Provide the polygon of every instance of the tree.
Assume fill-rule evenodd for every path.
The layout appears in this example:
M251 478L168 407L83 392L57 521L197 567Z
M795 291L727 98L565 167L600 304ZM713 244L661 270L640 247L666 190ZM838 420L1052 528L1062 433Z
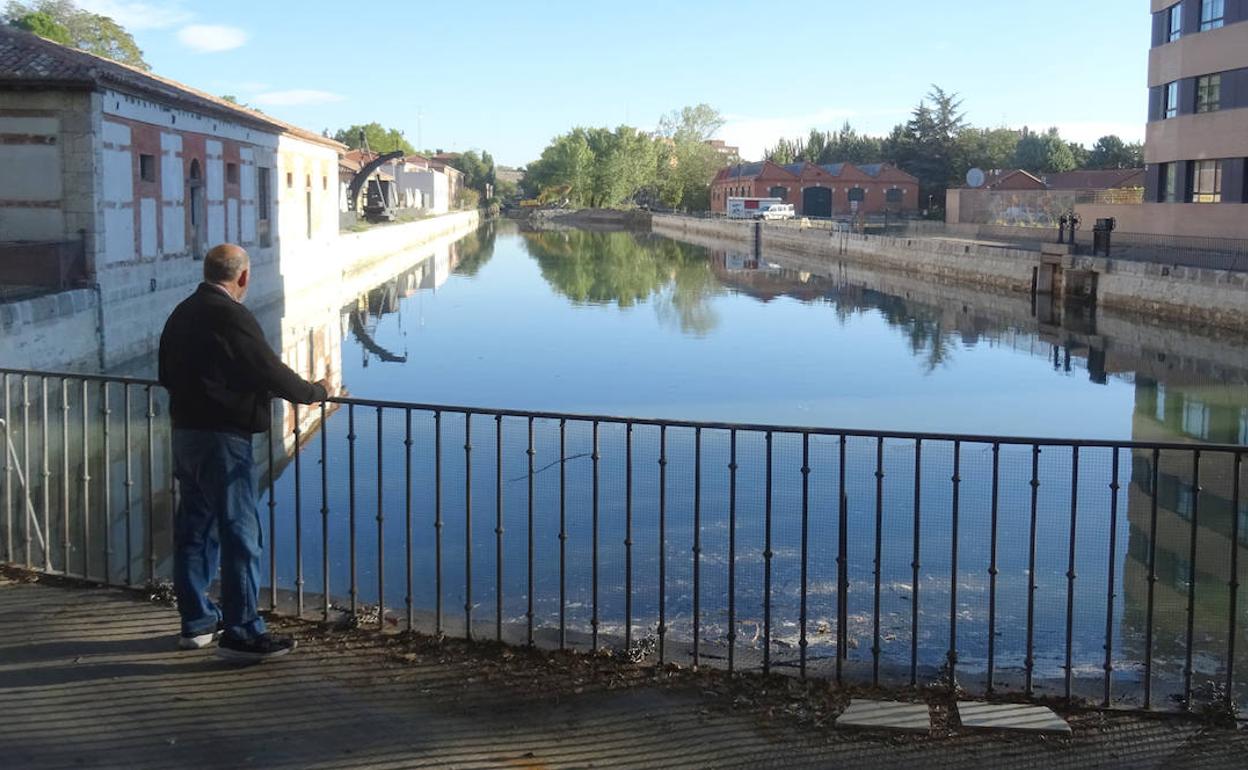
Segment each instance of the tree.
M335 133L333 138L352 149L361 149L363 145L360 137L362 132L371 152L382 154L399 150L407 154L412 154L416 152L412 145L407 141L403 132L397 129L386 128L376 122L372 122L362 125L352 125Z
M710 204L710 185L715 175L724 164L724 158L709 142L724 124L724 119L718 111L705 103L671 112L660 122L657 133L659 138L654 149L654 187L661 202L670 207L691 210L707 210Z
M1057 128L1053 127L1041 135L1026 129L1017 146L1014 162L1014 166L1036 174L1058 173L1073 170L1076 166L1076 160L1068 143L1062 140Z
M1142 145L1138 143L1127 144L1119 137L1115 135L1109 135L1099 138L1090 151L1086 166L1093 169L1123 169L1138 168L1143 166Z
M37 0L29 5L10 0L1 17L5 23L25 29L53 41L144 70L150 69L131 34L109 17L79 9L71 0Z

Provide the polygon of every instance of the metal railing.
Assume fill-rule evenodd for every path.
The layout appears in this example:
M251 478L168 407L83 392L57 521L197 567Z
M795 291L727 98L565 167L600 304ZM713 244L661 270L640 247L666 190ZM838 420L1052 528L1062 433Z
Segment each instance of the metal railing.
M902 687L944 683L986 694L1013 692L1150 708L1240 705L1248 695L1238 560L1248 541L1241 491L1245 445L1069 440L646 419L341 398L311 407L291 406L259 455L270 609L328 617L340 611L385 627L585 650L616 649L636 658ZM169 470L171 432L160 387L150 380L0 369L4 397L3 560L32 569L124 586L153 582L168 575L177 487Z

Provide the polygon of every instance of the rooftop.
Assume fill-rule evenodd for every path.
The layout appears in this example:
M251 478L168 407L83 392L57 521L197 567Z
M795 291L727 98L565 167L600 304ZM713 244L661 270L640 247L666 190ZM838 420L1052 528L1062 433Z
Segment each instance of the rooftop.
M319 134L284 122L262 112L248 108L161 76L80 50L55 43L28 32L6 25L0 25L0 88L33 88L96 90L114 88L195 111L216 115L261 129L283 133L340 150L346 146Z

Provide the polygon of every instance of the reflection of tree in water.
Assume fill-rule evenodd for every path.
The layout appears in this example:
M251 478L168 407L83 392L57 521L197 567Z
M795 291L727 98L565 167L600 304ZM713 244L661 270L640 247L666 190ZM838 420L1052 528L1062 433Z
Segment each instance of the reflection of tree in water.
M667 239L640 236L625 232L595 232L568 230L524 234L527 248L538 263L543 276L556 290L578 303L615 304L622 308L631 307L654 296L657 316L665 323L677 324L684 333L705 335L715 328L719 320L707 299L723 291L707 263L703 249Z
M493 258L496 236L496 227L492 221L475 232L465 237L455 244L459 254L459 259L453 272L458 275L473 277Z

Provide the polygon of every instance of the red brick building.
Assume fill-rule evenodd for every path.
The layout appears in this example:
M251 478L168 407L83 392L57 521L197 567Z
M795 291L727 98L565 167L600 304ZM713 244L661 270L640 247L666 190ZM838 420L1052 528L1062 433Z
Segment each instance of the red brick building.
M917 178L888 164L865 164L860 166L846 163L820 165L804 162L782 166L768 161L728 166L720 171L712 182L711 195L712 212L725 213L728 197L776 197L794 205L798 216L823 217L850 215L854 211L853 200L859 200L858 213L871 215L915 213L919 207Z

